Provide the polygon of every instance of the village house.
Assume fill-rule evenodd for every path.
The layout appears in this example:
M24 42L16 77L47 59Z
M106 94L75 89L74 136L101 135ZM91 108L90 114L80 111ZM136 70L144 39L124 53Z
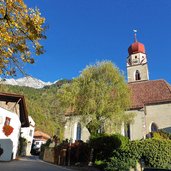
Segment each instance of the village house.
M22 150L21 155L24 156L30 156L31 154L31 150L33 142L34 133L35 129L35 123L31 116L28 116L29 122L29 127L25 127L21 128L21 137L25 138L26 142L26 144L24 148Z
M49 136L49 135L41 131L37 130L34 132L34 139L35 141L38 140L45 142L52 137Z
M46 143L47 140L51 138L49 135L39 130L37 130L34 132L33 143L32 150L32 154L39 154L41 150L41 145Z
M135 41L130 45L128 49L127 66L127 75L128 85L131 91L131 108L126 112L127 114L134 113L135 115L133 122L127 125L123 125L120 131L121 134L127 136L132 140L140 139L145 138L150 135L150 132L156 131L161 129L165 131L171 132L171 85L164 80L149 80L148 64L147 60L147 56L144 45L137 41L135 33ZM73 141L78 140L88 141L90 134L87 128L81 124L80 116L76 116L65 115L66 122L64 134L64 138L68 139L72 139ZM109 133L113 132L111 129Z
M0 149L1 147L0 161L8 161L16 158L18 148L20 132L21 127L28 127L29 125L28 115L27 113L25 101L24 96L15 94L4 93L0 93Z

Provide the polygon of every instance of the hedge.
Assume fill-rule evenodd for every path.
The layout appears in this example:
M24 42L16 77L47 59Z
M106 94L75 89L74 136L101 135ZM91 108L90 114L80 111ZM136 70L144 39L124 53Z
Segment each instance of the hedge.
M113 151L117 149L122 148L124 149L127 145L129 143L129 139L128 138L123 136L119 134L108 135L106 134L97 134L97 135L90 138L90 143L89 141L90 147L90 148L94 150L93 155L93 161L98 168L103 169L106 167L107 161L109 161L113 154Z
M150 139L145 139L147 140L136 141L132 141L128 143L126 148L122 149L114 150L113 153L112 157L110 159L107 163L105 170L109 171L122 170L128 170L130 167L135 168L137 162L144 161L145 167L149 167L156 168L171 169L171 140Z

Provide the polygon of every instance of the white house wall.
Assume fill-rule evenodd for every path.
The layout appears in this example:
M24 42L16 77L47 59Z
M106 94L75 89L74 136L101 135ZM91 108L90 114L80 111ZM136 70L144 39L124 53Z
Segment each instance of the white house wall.
M16 155L18 148L18 140L20 135L20 131L21 125L18 115L7 110L0 107L0 139L11 139L13 144L13 152L12 150L13 155L13 159L17 158L16 157ZM5 122L6 117L7 117L11 118L10 123L10 127L11 125L14 129L12 133L10 134L12 135L6 136L3 131L3 127ZM6 148L8 148L7 146ZM6 150L5 148L4 150Z
M0 107L4 108L5 109L15 113L19 116L20 115L19 112L20 114L19 109L19 104L13 103L15 102L10 102L6 103L5 101L0 101Z
M34 129L34 127L33 127L29 126L31 127L21 128L21 137L25 138L27 140L27 144L25 148L26 148L24 153L21 155L26 155L27 156L32 155L30 153L33 141Z
M31 116L28 117L30 125L30 126L25 128L21 128L21 136L27 140L27 145L25 150L26 150L24 155L29 156L30 154L32 144L33 140L34 133L35 127L35 123L31 117Z

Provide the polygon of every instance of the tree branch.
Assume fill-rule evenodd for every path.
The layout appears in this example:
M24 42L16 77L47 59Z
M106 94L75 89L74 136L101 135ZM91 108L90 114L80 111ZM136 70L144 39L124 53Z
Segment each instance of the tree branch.
M18 62L16 58L12 56L11 58L14 64L24 76L28 76L20 66L17 62Z

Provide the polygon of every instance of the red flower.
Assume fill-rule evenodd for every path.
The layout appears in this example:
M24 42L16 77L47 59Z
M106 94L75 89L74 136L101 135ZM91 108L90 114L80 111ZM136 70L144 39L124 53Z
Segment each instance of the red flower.
M3 127L3 131L6 136L8 136L13 132L14 128L9 125L4 125Z

